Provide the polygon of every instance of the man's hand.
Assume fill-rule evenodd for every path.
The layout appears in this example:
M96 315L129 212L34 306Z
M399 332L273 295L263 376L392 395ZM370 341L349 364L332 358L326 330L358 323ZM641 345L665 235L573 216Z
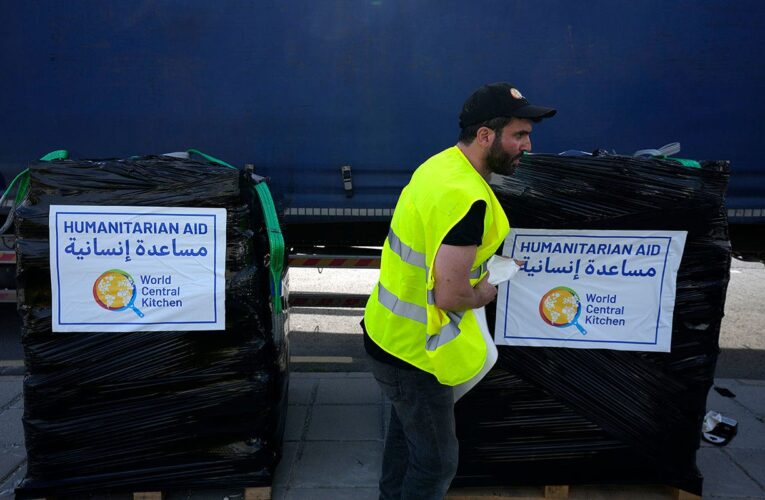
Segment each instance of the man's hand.
M494 300L497 294L497 287L489 283L488 279L489 277L489 273L484 277L481 281L475 285L474 289L476 292L478 300L478 304L480 304L475 307L481 307L489 303Z

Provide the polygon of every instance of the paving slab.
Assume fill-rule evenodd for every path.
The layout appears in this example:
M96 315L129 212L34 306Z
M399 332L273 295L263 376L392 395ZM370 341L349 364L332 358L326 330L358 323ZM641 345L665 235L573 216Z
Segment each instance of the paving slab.
M765 387L765 380L742 379L741 379L735 379L738 383L743 385L752 386Z
M382 400L382 393L380 388L376 381L371 377L366 378L324 379L320 380L316 404L379 404Z
M739 382L735 387L735 389L731 389L736 395L735 401L750 410L757 415L761 416L765 416L765 397L763 397L763 392L765 392L765 386L748 383L743 383Z
M20 463L27 459L27 453L23 445L12 445L10 446L4 446L0 451L0 478L7 476L7 473L16 469ZM10 468L6 466L10 464Z
M284 486L280 486L276 487L276 486L272 488L271 496L271 500L284 500L286 496L286 494L287 488Z
M725 451L733 461L749 475L749 477L755 481L765 493L765 449L736 449L732 448Z
M9 407L10 408L15 409L19 409L23 410L24 408L24 401L23 394L21 394L19 398L12 403Z
M382 443L378 441L348 442L306 442L301 456L298 457L292 472L291 486L295 488L335 488L364 487L373 488L377 486L379 474L381 469Z
M300 441L306 429L306 417L310 407L301 405L288 405L285 427L284 441Z
M19 467L21 464L26 462L26 454L24 448L21 446L16 446L14 447L7 447L0 450L0 480L10 477ZM0 498L2 498L2 494L0 494Z
M24 445L24 434L22 421L23 409L10 408L0 412L0 447L5 448L12 445Z
M701 448L697 455L697 463L704 478L703 492L705 498L765 498L765 491L731 460L723 450L718 448Z
M0 486L0 498L13 498L15 489L26 476L26 463L24 462L20 467L13 471L11 475L5 478Z
M310 405L313 392L318 386L319 380L315 378L297 377L290 375L288 398L288 404L293 405Z
M337 441L350 441L383 440L383 425L379 406L371 405L315 405L313 409L306 439L310 441L328 440Z
M0 377L0 408L2 408L18 398L22 394L23 382L23 377L6 377Z
M288 486L296 459L298 449L301 445L296 442L288 442L283 444L282 457L274 473L273 488L282 487L286 488Z

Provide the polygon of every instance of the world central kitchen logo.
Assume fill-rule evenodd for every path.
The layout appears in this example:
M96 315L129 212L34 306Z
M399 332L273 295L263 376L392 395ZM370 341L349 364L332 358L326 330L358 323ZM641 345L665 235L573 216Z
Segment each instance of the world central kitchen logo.
M617 294L601 294L585 293L586 304L584 306L577 292L569 287L559 286L550 290L543 295L539 303L539 311L541 319L547 324L559 328L565 328L573 326L583 335L587 334L585 327L581 325L580 321L586 325L625 326L626 322L623 318L625 309L624 305L619 305Z
M102 273L95 281L93 285L93 295L96 303L104 309L115 312L131 310L138 316L142 318L146 315L135 305L139 290L133 277L125 271L120 269L111 269ZM178 298L181 290L180 286L172 286L172 275L140 275L140 300L139 304L142 309L149 308L179 308L183 306L183 301Z

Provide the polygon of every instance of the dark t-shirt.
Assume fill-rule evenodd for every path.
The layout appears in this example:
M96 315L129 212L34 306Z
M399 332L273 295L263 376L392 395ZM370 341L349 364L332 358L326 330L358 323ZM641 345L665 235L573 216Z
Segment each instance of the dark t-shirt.
M486 208L486 203L481 200L474 202L467 214L451 229L442 242L442 244L457 246L466 246L475 245L477 246L481 244L484 227L484 219Z
M451 229L442 242L442 244L457 246L463 246L480 245L482 241L484 216L485 216L486 204L484 201L480 200L474 203L466 215ZM362 318L361 326L364 336L364 345L367 352L371 357L381 362L404 368L417 369L414 366L388 353L378 346L368 335Z

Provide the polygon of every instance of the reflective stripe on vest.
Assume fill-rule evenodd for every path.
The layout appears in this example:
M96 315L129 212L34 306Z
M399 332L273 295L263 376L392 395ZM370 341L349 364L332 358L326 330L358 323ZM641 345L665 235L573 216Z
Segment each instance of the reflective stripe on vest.
M382 285L382 283L378 283L378 299L380 303L396 315L410 319L419 322L423 324L427 324L427 312L425 308L418 305L401 300Z
M394 232L391 227L388 236L388 241L390 249L396 254L405 262L411 265L427 270L425 254L414 250L403 242L401 240Z
M477 279L486 271L487 267L488 260L487 260L483 262L482 262L480 266L477 268L471 271L469 278L472 279Z
M389 248L405 262L411 265L424 269L426 274L430 271L426 265L425 255L414 250L400 240L391 227L388 234ZM471 279L478 279L486 270L488 260L482 263L478 268L471 270L469 277Z
M382 283L378 283L378 299L381 304L398 316L404 317L425 324L427 323L427 313L426 309L420 306L401 300L383 286ZM439 347L455 339L460 333L459 325L465 313L463 312L458 313L447 311L446 313L450 320L450 323L444 326L438 334L428 336L426 342L426 350L430 351L434 351Z
M465 313L464 312L458 313L447 311L446 313L451 322L443 327L439 333L434 335L429 335L426 342L426 351L435 351L438 347L442 346L455 339L461 332L459 325Z

